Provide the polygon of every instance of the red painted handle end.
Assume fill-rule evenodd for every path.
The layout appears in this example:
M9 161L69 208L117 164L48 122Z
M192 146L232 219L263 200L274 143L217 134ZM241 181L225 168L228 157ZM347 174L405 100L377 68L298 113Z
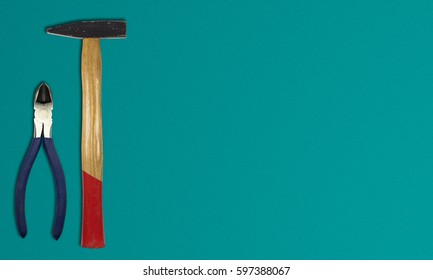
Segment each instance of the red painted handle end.
M83 187L82 225L81 246L87 248L101 248L105 247L105 241L103 223L102 198L102 181L97 179L83 171L82 173Z

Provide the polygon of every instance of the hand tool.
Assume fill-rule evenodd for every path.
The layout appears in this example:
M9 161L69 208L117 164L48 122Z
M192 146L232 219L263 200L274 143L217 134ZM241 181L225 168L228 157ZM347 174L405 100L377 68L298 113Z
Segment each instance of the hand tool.
M47 28L47 33L56 35L83 39L82 46L81 68L82 86L82 133L81 137L83 202L82 209L82 225L81 246L88 248L101 248L105 246L105 240L103 224L102 199L103 148L102 133L101 94L101 76L102 68L101 61L100 38L126 38L126 22L122 20L98 20L96 21L83 21L67 23L62 25Z
M25 201L26 187L31 169L42 144L46 152L52 172L54 177L56 190L56 205L55 218L52 235L57 241L62 233L65 219L66 207L66 185L64 173L53 142L52 135L52 117L53 101L50 89L46 83L42 83L38 88L35 94L34 101L34 135L29 148L21 166L16 184L15 203L16 220L20 235L24 238L27 234L27 229L25 213Z

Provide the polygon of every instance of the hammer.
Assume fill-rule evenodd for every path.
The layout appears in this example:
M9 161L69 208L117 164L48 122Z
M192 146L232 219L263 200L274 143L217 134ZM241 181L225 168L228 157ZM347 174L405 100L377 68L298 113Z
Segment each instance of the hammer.
M126 21L120 20L98 20L96 21L81 21L68 23L52 27L46 29L47 33L62 36L83 39L82 46L81 68L82 88L82 133L81 137L82 183L82 223L81 246L87 248L103 248L105 244L102 204L103 149L102 130L101 95L102 66L101 61L100 38L126 38Z

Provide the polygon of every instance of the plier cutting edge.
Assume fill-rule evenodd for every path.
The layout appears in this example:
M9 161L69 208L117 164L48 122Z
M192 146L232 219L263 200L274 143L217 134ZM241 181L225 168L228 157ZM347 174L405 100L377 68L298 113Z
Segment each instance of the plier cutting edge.
M54 178L56 190L56 202L55 219L52 233L54 238L58 240L62 232L64 224L66 211L66 185L64 173L60 161L56 152L52 138L52 117L53 101L51 91L46 83L42 83L36 91L34 99L34 135L29 148L21 166L16 184L15 205L16 219L19 233L24 238L27 234L27 228L25 214L25 200L26 186L31 169L42 144L45 149Z

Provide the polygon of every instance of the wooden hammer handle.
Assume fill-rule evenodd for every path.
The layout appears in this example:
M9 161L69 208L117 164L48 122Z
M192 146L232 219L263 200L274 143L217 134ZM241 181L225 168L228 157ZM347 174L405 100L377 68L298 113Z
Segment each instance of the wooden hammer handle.
M82 80L82 141L81 145L82 153L82 184L83 190L82 229L81 246L88 248L101 248L105 246L104 230L103 225L102 194L103 145L102 130L101 93L102 69L100 45L100 39L96 38L84 38L82 48L81 70Z

